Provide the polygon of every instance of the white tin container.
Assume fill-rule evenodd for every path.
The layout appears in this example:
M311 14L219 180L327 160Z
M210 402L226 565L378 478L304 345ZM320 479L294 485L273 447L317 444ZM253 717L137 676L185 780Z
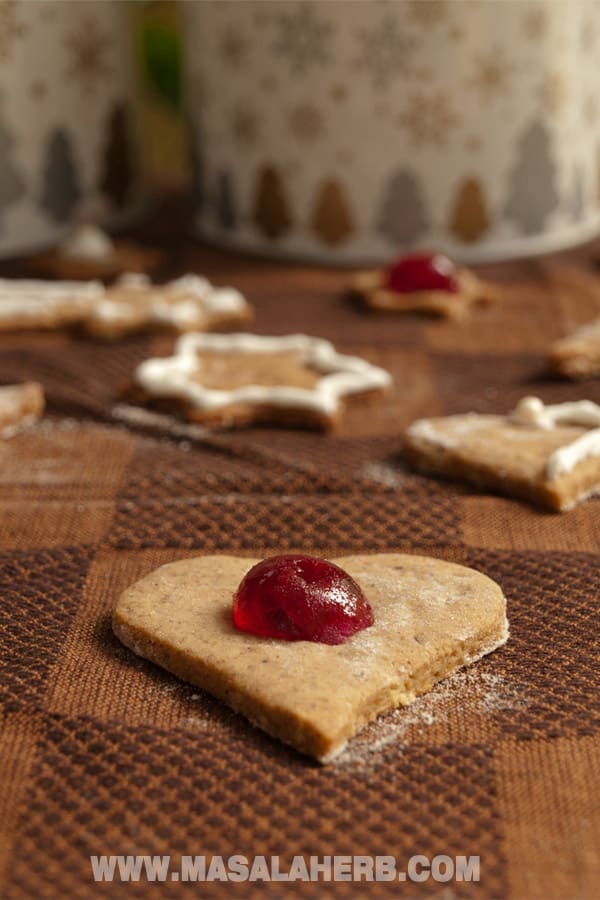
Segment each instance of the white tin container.
M132 117L133 82L132 45L127 4L118 2L72 2L65 0L5 0L0 5L0 256L19 254L57 242L79 218L91 215L107 224L130 214L139 201L136 137Z
M439 247L458 260L477 261L540 253L584 241L600 231L600 107L596 61L600 48L599 4L582 0L460 0L423 0L388 2L370 0L238 2L184 3L187 56L187 100L194 141L197 232L215 243L278 257L351 264L386 260L400 248Z

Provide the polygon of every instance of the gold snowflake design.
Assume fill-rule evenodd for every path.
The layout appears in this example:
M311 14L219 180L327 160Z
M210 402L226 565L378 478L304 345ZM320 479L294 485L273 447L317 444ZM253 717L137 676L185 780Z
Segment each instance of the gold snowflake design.
M473 60L473 74L468 84L479 93L482 102L487 103L507 94L510 86L510 80L515 68L502 51L496 50L486 54L477 54Z
M303 141L313 141L319 138L323 130L323 123L321 114L315 105L309 103L305 103L297 106L292 109L289 114L289 124L290 130L293 136Z
M581 49L585 52L590 52L595 49L597 42L597 31L596 20L590 18L583 21L580 34Z
M445 144L452 131L459 123L460 119L453 106L450 97L442 90L430 92L416 91L410 96L405 111L399 115L399 123L407 130L413 143L419 146Z
M99 28L98 23L93 17L87 16L81 20L76 31L70 32L65 41L65 45L70 58L66 74L76 80L84 93L91 96L110 73L110 65L107 58L111 48L111 43L105 33Z
M346 85L341 83L333 84L330 90L330 95L333 100L337 103L343 103L347 99L348 95L348 89Z
M545 36L547 29L547 21L545 9L541 5L530 9L526 12L523 18L523 30L526 36L532 40L540 40Z
M246 59L247 51L247 44L242 35L238 32L230 28L222 35L220 43L220 52L225 62L232 67L237 69L241 68Z
M445 17L447 9L446 0L412 0L409 4L409 14L415 23L425 28L437 23Z
M596 124L598 120L598 102L595 95L591 94L584 99L582 112L584 120L588 125L592 126Z
M238 142L247 146L255 145L260 135L261 128L260 119L257 113L249 107L240 105L234 109L232 117L232 131L235 137Z
M329 61L332 36L332 25L326 19L320 18L317 11L319 4L304 0L291 7L290 11L283 12L277 21L278 37L273 49L277 55L284 56L296 72L303 73L316 64L323 66ZM285 9L291 4L281 4Z
M364 28L359 31L357 36L361 47L360 55L357 61L357 65L369 74L375 87L384 88L399 75L408 75L410 71L411 55L415 48L415 39L399 29L395 18L391 15L386 15L372 28Z
M480 135L472 134L466 138L465 143L465 149L470 152L474 153L478 153L482 150L483 144L482 140Z
M568 89L566 80L561 70L556 70L547 73L543 79L539 89L539 95L540 101L545 111L552 115L558 114L565 106L568 98Z
M12 51L14 43L17 39L25 34L26 30L25 26L18 20L17 13L17 4L16 0L0 0L0 60L8 59Z
M272 93L277 91L279 87L279 82L277 78L272 74L268 74L261 79L260 84L261 89L265 92Z
M34 101L41 101L46 98L47 92L47 85L41 80L34 80L30 85L29 89L30 95Z

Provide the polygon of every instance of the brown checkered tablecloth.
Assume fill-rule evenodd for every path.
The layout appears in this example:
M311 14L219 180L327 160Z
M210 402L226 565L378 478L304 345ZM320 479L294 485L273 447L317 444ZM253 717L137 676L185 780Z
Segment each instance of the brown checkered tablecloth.
M2 336L0 383L36 378L46 386L49 414L39 426L0 445L0 896L9 898L129 896L278 897L372 897L593 898L600 884L599 607L600 500L559 516L407 471L398 453L402 429L417 416L467 411L507 411L527 392L555 402L585 396L600 402L600 380L581 387L547 378L543 361L547 342L600 311L600 278L591 253L488 270L506 285L504 302L459 324L410 317L369 315L343 298L344 273L261 264L181 245L162 274L169 275L191 268L240 287L257 307L256 331L275 334L299 330L332 338L343 351L360 353L394 373L395 389L380 406L353 408L335 436L260 428L206 438L157 423L117 419L112 412L121 386L142 357L168 348L169 340L155 335L107 345L58 333ZM323 768L266 736L219 703L127 652L110 633L110 612L120 590L161 563L209 551L255 556L294 548L328 555L379 550L423 553L475 566L501 583L508 598L511 638L507 646L414 704L371 725L336 763ZM481 883L261 884L94 884L88 857L93 854L278 855L288 862L296 854L394 855L401 865L413 854L481 855Z

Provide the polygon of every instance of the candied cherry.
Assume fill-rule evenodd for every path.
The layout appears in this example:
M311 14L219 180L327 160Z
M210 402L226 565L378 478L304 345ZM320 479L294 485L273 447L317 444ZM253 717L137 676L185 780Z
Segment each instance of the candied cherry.
M443 291L453 293L458 292L458 285L454 277L455 266L447 257L441 254L416 254L401 257L390 266L387 273L387 287L398 293L408 293L422 291Z
M321 558L290 554L267 558L250 569L239 585L233 601L233 623L237 628L258 635L293 641L301 640L331 644L340 644L357 632L372 625L374 620L372 610L361 589L351 576L339 567Z

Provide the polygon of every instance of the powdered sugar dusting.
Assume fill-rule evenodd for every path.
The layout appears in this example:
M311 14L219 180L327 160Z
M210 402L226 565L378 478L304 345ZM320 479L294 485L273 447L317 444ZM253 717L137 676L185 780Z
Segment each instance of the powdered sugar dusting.
M374 481L387 487L393 488L401 486L405 480L405 473L397 467L385 462L373 461L365 464L361 473L363 477L371 481Z
M174 417L167 414L159 413L126 404L119 404L114 406L111 412L114 418L129 425L156 430L177 437L187 438L193 440L201 440L206 438L209 433L207 429L201 426L182 422Z
M459 715L475 720L492 716L505 710L514 711L525 708L530 701L517 687L502 675L473 668L460 670L438 684L429 692L416 699L410 706L399 708L382 716L352 739L344 750L331 761L332 769L367 771L381 763L384 751L394 745L396 752L401 753L411 744L429 742L428 730L439 725L451 726L452 720ZM460 722L456 721L455 728L460 728Z

